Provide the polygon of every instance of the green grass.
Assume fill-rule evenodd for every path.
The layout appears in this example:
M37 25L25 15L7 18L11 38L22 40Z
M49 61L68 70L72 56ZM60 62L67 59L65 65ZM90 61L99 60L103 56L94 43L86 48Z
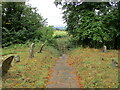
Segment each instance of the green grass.
M77 72L78 76L80 76L82 79L82 83L84 88L118 88L118 68L112 67L111 62L112 59L115 59L118 63L118 51L116 50L110 50L106 53L104 53L100 50L98 49L82 48L77 48L75 49L70 51L69 54L68 63L73 66L74 66ZM104 58L104 60L101 59Z
M37 53L39 49L40 45L40 43L36 43L35 46L36 44L35 51L35 57L31 59L29 57L29 45L14 45L7 48L3 49L3 55L9 54L11 53L15 53L14 55L16 54L20 56L20 60L22 61L18 62L20 63L14 64L14 62L12 62L12 66L9 70L7 74L2 78L3 80L3 88L42 88L46 87L46 84L48 79L47 79L49 71L50 68L54 66L57 59L58 59L57 57L59 56L59 52L55 49L54 48L54 47L49 46L45 46L42 53Z

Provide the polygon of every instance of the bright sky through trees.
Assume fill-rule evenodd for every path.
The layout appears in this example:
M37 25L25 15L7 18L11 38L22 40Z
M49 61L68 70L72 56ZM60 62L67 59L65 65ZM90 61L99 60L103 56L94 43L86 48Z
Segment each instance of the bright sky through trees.
M61 7L56 7L54 3L54 0L29 0L27 3L31 4L32 7L37 7L38 11L38 13L39 13L45 18L47 18L48 25L60 26L64 26L67 25L63 23L62 15L63 17L62 13L62 10L58 8L60 8Z

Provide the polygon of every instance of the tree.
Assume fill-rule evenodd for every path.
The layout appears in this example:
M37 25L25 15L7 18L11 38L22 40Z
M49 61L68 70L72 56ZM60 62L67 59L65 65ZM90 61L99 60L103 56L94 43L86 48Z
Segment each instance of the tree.
M35 31L39 28L44 26L44 23L45 21L42 16L37 13L37 9L35 8L30 7L32 6L26 5L25 6L25 2L3 2L2 5L2 28L3 26L2 31L2 38L3 36L2 40L3 46L8 46L15 43L25 43L25 41L29 40L33 40L35 37Z
M118 48L118 42L116 38L118 38L120 32L118 28L119 23L113 23L116 21L118 22L119 19L117 18L118 16L118 12L117 7L118 9L118 5L117 3L107 2L73 2L66 2L61 4L60 2L55 4L58 5L58 4L62 5L63 12L64 16L63 17L65 21L67 24L67 29L69 33L70 34L74 37L72 38L75 43L80 44L84 46L99 47L103 46L103 44L105 44L110 48ZM117 44L114 43L117 42ZM117 46L115 46L116 44Z

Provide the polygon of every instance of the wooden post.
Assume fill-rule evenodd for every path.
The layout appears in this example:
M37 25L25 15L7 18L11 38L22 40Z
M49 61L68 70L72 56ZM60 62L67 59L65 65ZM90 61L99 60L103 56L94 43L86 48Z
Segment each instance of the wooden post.
M107 46L105 44L103 47L103 52L107 52Z
M33 42L30 46L30 56L28 57L33 58L34 56L34 50L35 44Z
M41 45L40 49L38 53L41 53L43 48L45 44L46 43L42 44Z

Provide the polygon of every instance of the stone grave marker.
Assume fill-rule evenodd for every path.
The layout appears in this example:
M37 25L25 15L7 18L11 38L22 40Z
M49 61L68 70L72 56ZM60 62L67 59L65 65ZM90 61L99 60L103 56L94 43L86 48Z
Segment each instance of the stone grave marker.
M41 44L40 48L38 53L41 53L44 46L45 46L45 42L44 44Z
M107 46L105 44L103 47L103 52L107 52Z
M14 57L13 54L12 56L8 56L8 57L2 60L2 76L4 76L8 71L11 66L11 63Z
M34 56L34 50L35 44L33 42L30 46L30 56L28 57L33 58Z
M14 63L16 63L20 62L20 57L21 56L17 55L15 56L14 57Z

